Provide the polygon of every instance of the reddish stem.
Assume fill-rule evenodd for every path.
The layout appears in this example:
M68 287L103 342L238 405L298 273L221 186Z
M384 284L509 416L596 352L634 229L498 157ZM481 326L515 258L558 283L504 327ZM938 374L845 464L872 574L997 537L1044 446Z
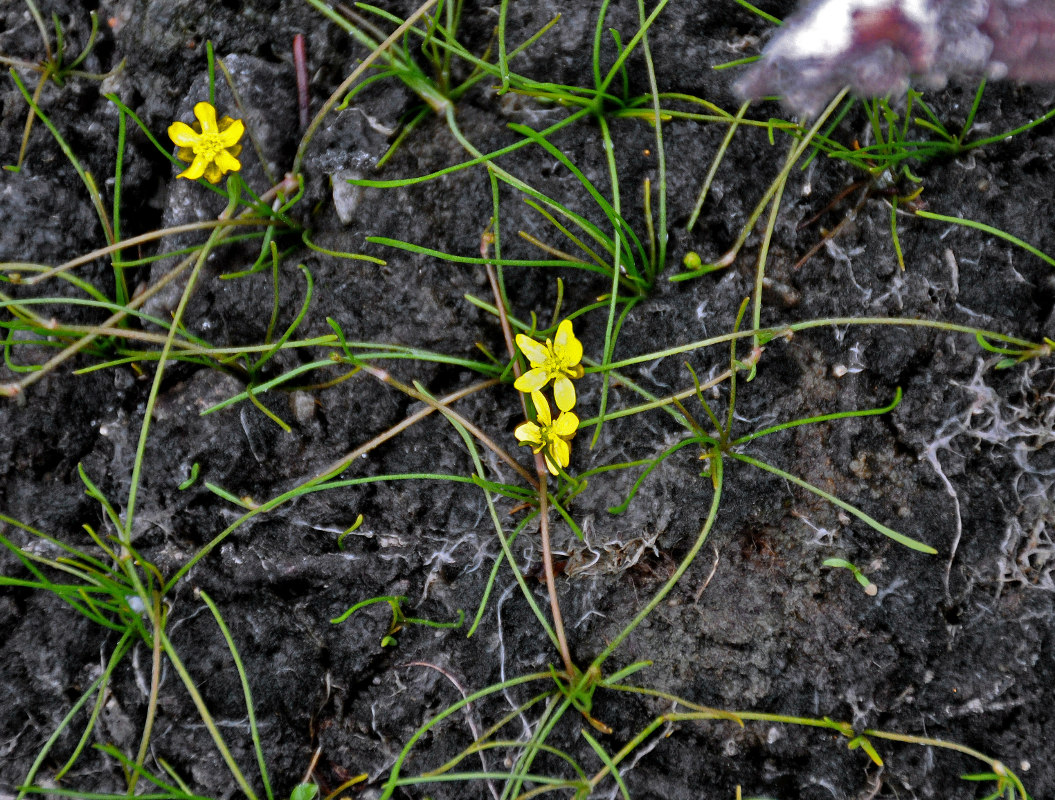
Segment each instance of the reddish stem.
M297 33L293 39L293 56L296 78L298 97L298 107L300 130L308 128L310 117L309 107L310 103L309 94L309 81L305 40L303 34Z

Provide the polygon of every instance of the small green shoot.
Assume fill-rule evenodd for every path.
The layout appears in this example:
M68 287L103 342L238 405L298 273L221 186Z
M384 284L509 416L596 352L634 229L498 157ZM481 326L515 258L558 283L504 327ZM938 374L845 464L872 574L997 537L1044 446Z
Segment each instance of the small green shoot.
M463 610L458 610L458 620L454 622L440 622L419 618L406 616L401 605L409 599L405 596L379 596L358 602L338 617L329 620L334 624L339 624L345 621L360 609L379 603L385 603L389 605L392 615L392 620L387 633L381 640L381 647L394 646L398 643L393 636L409 624L416 624L437 629L455 629L462 626L465 616Z
M822 562L823 565L835 568L843 568L849 570L853 575L855 579L863 588L866 595L875 597L878 593L878 588L857 566L850 562L839 558L828 558Z
M184 491L194 485L199 477L200 465L198 462L194 462L191 468L190 474L187 479L180 483L177 488L181 491Z

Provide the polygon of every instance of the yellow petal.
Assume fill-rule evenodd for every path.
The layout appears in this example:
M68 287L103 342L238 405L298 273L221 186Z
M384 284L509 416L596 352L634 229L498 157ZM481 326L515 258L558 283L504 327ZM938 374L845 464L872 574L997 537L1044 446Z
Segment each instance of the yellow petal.
M215 158L215 164L223 173L230 172L239 171L241 167L240 162L231 154L225 150L218 153Z
M531 394L532 402L536 410L539 426L543 428L550 426L552 422L552 418L549 405L546 399L542 393L534 390Z
M541 432L539 428L535 423L529 422L524 422L515 429L514 434L519 443L541 444Z
M518 347L530 361L533 367L545 362L547 358L548 354L545 348L540 344L524 334L517 334L516 341Z
M583 353L583 347L580 341L574 336L571 320L564 320L559 324L554 343L557 350L567 365L571 366L581 361Z
M559 475L559 471L548 452L547 451L544 458L547 468L550 473L555 476Z
M214 107L210 103L202 101L196 104L194 108L194 116L201 122L203 134L215 134L219 132L216 117L216 112Z
M188 162L192 162L195 156L192 147L179 147L177 150L177 157L181 160Z
M172 122L168 129L169 138L178 146L183 147L189 147L199 142L201 138L190 126L182 122Z
M188 168L176 176L179 178L186 178L191 180L195 180L201 177L205 173L206 167L212 164L205 156L195 156L194 160Z
M575 406L576 400L576 393L571 380L561 374L554 382L554 396L558 409L565 412L569 411Z
M221 130L218 136L224 147L232 147L237 143L244 133L244 123L240 120L236 120L231 122L227 128Z
M570 447L567 442L562 439L554 439L550 444L548 451L549 456L562 467L567 467L570 461Z
M552 430L558 437L568 438L572 437L576 434L579 424L579 419L574 413L564 412L558 418L553 425Z
M514 387L519 391L526 393L535 392L543 387L548 381L548 376L543 370L535 368L530 370L519 377L514 383Z
M204 171L204 176L206 180L213 184L217 184L222 179L223 173L214 161L210 161L207 165Z

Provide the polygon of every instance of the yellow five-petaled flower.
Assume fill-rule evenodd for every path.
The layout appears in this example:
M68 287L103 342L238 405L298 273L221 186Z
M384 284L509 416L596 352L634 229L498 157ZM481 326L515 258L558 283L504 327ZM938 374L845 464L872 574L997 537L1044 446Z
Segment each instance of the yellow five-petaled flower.
M215 108L209 102L198 102L193 109L197 122L192 126L176 121L168 127L168 136L179 148L177 155L181 160L191 162L190 166L176 177L192 179L204 177L211 183L218 183L225 173L238 171L242 166L236 157L242 150L238 143L244 132L244 122L225 116L217 121Z
M532 368L515 380L514 387L521 392L538 392L552 379L554 396L558 408L562 411L570 411L576 403L576 394L571 379L582 377L584 370L580 363L583 355L583 344L575 337L570 319L560 322L554 340L547 339L543 345L523 334L518 334L515 342L528 359Z
M548 402L540 392L535 391L530 394L537 413L537 422L524 422L516 428L514 434L520 444L531 444L534 453L543 453L548 470L554 475L558 474L558 466L566 469L570 460L570 446L567 440L573 437L578 430L579 418L572 412L561 412L557 419L553 420Z

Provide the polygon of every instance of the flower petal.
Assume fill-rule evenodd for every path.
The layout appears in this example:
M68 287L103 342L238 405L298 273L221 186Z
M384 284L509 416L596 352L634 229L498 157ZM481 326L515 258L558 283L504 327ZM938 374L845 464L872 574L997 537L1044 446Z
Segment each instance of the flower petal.
M583 355L583 347L581 342L575 337L571 320L564 320L559 324L554 344L564 363L569 367L579 363Z
M245 128L242 120L233 120L226 129L221 129L220 133L217 135L220 142L226 147L231 147L235 145L243 135Z
M552 459L548 452L543 456L548 470L551 474L555 476L559 475L559 471L556 465Z
M540 389L548 382L549 378L546 372L541 369L536 368L530 370L519 377L514 383L514 388L525 393L535 392Z
M576 400L576 392L571 380L564 375L560 375L554 382L554 396L558 409L564 412L570 411L575 406Z
M223 173L239 171L241 167L240 161L227 151L223 150L217 154L214 161L217 166Z
M201 177L205 173L206 167L212 165L207 157L200 155L194 157L193 161L187 169L177 175L178 178L183 178L195 180Z
M579 419L574 413L562 412L552 426L552 432L560 437L567 438L573 437L577 432L579 424Z
M529 337L523 334L516 335L516 342L518 347L531 363L534 368L547 360L548 353L545 347Z
M182 147L182 146L177 149L177 157L181 160L188 162L193 162L195 155L192 147Z
M570 447L566 441L558 438L551 442L547 452L550 457L562 467L567 467L570 461Z
M201 124L203 134L217 134L219 131L216 118L216 110L210 103L202 101L196 104L194 108L194 114Z
M530 422L524 422L515 429L514 434L519 443L541 444L541 431L536 423Z
M167 131L170 139L178 146L185 147L189 147L199 142L201 138L190 126L182 122L172 122Z
M531 394L532 402L536 410L539 426L542 428L548 428L552 423L552 417L550 408L545 396L540 392L534 390Z
M204 176L206 180L213 184L217 184L222 179L223 173L214 161L210 161L207 165L204 171Z

